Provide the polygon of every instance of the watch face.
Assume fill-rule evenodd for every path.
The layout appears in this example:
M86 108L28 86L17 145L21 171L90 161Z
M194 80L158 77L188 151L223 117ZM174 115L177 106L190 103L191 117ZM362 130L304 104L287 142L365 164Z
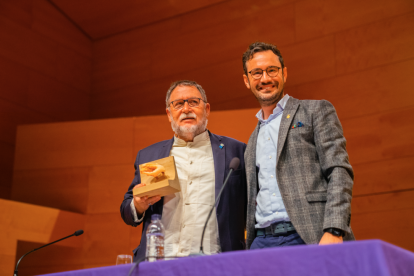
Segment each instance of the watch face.
M338 229L333 229L332 234L338 237L342 237L343 233L343 231Z

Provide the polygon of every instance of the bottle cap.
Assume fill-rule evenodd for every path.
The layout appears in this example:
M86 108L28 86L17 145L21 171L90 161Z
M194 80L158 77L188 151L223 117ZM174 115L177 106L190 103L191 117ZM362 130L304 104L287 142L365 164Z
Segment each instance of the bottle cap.
M161 215L159 214L154 214L151 216L151 220L161 220Z

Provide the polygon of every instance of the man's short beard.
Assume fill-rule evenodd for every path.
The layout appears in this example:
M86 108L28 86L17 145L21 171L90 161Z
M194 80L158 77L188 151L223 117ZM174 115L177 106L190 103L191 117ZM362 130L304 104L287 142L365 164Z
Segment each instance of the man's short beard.
M271 106L275 104L280 101L283 96L283 90L278 93L271 95L271 97L263 97L264 95L258 93L258 94L255 93L256 98L261 106Z
M170 114L171 122L171 126L174 132L179 138L184 139L187 141L193 141L194 137L202 133L206 130L206 127L208 122L205 110L203 116L200 121L197 125L185 126L181 126L177 124L171 115Z

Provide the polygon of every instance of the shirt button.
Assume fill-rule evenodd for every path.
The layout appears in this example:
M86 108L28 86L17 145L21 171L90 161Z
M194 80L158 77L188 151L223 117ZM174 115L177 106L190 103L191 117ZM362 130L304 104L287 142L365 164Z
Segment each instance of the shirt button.
M269 155L269 159L271 159L273 157Z
M270 140L270 137L268 137L267 140Z
M277 194L274 193L271 195L275 196Z
M275 213L277 216L278 212L278 211L276 211Z
M190 161L190 164L194 163L192 162L194 161Z
M271 179L272 178L275 176L271 175Z

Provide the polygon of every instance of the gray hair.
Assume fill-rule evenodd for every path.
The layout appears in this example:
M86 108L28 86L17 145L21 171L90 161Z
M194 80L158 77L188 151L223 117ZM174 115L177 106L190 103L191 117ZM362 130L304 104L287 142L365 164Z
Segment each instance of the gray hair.
M182 80L174 82L173 82L167 92L166 97L166 108L169 108L171 94L176 87L181 86L189 86L196 87L200 93L201 95L202 100L206 103L207 103L207 99L206 94L203 88L198 84L194 81L186 80Z

